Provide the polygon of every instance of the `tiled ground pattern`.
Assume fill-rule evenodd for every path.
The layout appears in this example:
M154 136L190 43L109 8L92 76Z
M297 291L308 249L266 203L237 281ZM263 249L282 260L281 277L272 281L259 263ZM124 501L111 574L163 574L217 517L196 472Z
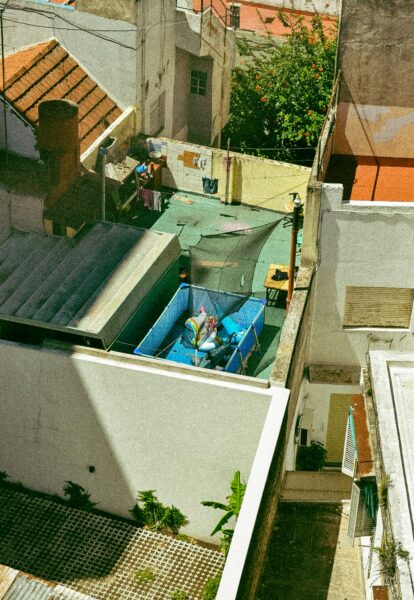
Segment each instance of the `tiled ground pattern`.
M144 530L126 522L69 508L56 503L5 487L0 487L0 563L45 579L61 583L70 588L103 600L168 600L176 589L187 592L191 600L201 599L201 590L206 581L222 571L225 559L220 552ZM142 582L136 574L148 568L155 576L153 581Z

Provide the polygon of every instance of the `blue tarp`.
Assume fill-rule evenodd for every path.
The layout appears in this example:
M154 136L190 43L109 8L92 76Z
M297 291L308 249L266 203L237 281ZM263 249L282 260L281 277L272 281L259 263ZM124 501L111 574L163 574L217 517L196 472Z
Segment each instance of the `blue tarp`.
M208 314L214 311L210 298L211 290L186 284L182 284L155 324L134 351L134 354L162 358L185 364L194 364L196 358L197 365L207 353L187 347L182 341L182 336L185 320L190 316L189 309L190 290L192 299L196 297L199 304L198 310L203 306ZM218 334L224 341L232 334L237 335L238 343L224 367L225 371L237 373L243 370L249 356L255 347L264 325L264 305L262 300L248 297L237 311L226 316L219 324ZM227 302L230 296L237 296L226 292L221 292L223 302Z

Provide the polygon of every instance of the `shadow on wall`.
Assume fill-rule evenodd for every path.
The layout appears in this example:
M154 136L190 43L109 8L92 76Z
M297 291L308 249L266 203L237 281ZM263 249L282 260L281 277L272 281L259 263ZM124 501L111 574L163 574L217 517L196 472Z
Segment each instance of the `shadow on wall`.
M136 492L128 484L118 449L112 438L109 420L103 419L97 395L90 392L96 384L91 376L89 381L77 367L77 361L72 358L77 352L61 352L49 349L40 349L8 342L1 345L2 369L9 374L1 394L2 416L0 420L0 470L6 472L13 481L19 480L27 488L48 494L56 494L62 498L64 482L70 480L90 491L91 500L97 503L97 509L107 510L110 506L113 512L128 516L127 509L133 506Z

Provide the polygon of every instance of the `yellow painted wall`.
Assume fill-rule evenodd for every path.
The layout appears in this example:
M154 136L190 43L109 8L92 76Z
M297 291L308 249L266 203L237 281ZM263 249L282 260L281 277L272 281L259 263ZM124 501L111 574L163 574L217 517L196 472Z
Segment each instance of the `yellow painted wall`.
M300 166L231 152L230 154L232 163L229 173L229 200L272 210L286 212L286 204L291 198L288 193L298 192L303 202L306 198L306 191L310 174L310 168ZM226 151L213 150L213 158L212 177L219 180L218 196L224 201L226 186Z

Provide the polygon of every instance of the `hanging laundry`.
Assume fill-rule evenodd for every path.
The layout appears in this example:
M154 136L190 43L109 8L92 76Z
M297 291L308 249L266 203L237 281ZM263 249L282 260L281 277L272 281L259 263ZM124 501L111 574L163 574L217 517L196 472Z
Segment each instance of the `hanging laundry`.
M162 196L160 192L158 191L154 191L153 194L153 210L160 212L162 212Z
M218 189L218 179L202 178L203 189L204 193L214 194L217 193Z
M141 191L143 198L144 205L147 209L152 210L153 210L154 202L154 194L153 190L143 188Z
M144 208L144 198L142 192L143 191L141 187L139 186L137 186L137 204L138 208Z

